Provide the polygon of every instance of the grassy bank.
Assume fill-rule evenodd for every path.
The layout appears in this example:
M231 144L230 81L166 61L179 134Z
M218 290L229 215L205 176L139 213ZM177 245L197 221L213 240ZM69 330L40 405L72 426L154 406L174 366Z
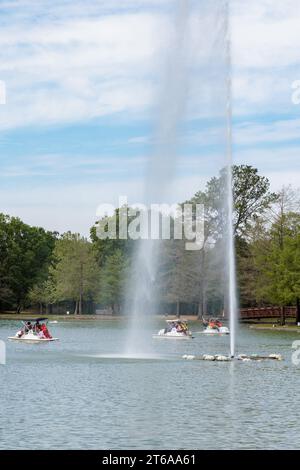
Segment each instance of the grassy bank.
M125 317L120 316L100 315L55 315L47 314L40 315L34 314L10 314L4 313L6 314L0 314L0 320L15 320L19 321L42 317L47 318L51 321L86 321L107 320L121 319Z
M300 327L294 324L295 325L291 324L283 325L284 326L274 324L274 325L267 323L269 324L265 324L261 323L261 324L250 325L249 327L250 329L259 330L278 331L286 331L299 332L300 334Z
M12 313L0 313L0 320L15 320L19 321L31 319L41 317L45 317L52 321L90 321L125 320L128 318L126 316L118 315L73 315L75 314L67 315L39 315L31 313L18 314ZM187 321L199 321L196 316L182 315L181 314L180 319ZM175 315L167 317L163 315L156 315L155 318L159 320L170 319L175 318Z

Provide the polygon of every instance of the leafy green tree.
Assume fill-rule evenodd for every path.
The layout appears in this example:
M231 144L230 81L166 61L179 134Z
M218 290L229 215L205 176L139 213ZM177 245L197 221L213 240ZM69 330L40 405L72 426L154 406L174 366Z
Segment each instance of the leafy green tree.
M92 300L96 298L99 292L100 269L98 265L94 248L92 244L78 234L73 234L70 232L64 234L57 240L54 251L54 254L56 262L54 266L50 271L52 277L55 285L55 297L56 301L71 300L75 302L75 309L74 314L82 314L83 299Z
M270 182L266 177L259 175L257 169L249 165L235 165L232 167L234 210L234 218L233 223L234 227L234 231L237 236L242 236L246 234L250 222L263 213L278 199L278 195L270 191ZM226 213L227 181L227 169L222 169L218 177L213 177L207 182L205 191L198 191L195 195L189 202L201 204L204 204L206 215L206 238L218 238L223 234L227 224Z
M270 182L267 178L258 174L258 170L249 165L235 165L233 168L233 187L234 209L234 225L235 233L239 236L247 235L247 231L249 227L249 223L259 216L265 213L274 202L278 200L278 195L275 193L270 191Z
M105 263L101 271L100 282L100 292L99 301L103 304L111 307L113 313L120 313L121 307L123 302L126 284L128 263L125 255L120 249L116 249L111 255L107 256Z
M99 238L97 231L97 226L100 221L97 221L95 225L91 228L90 232L90 236L94 246L97 257L98 262L101 267L106 263L106 259L118 250L122 252L126 258L130 258L132 254L134 243L130 238L124 239L119 239L119 229L120 213L119 209L116 209L115 214L110 217L103 217L100 222L106 221L106 226L110 221L116 228L116 233L115 238ZM128 225L132 219L132 218L128 216L128 208L125 207L122 209L127 210L128 221Z
M196 274L197 268L194 262L194 253L185 251L185 240L169 240L163 242L158 272L159 286L160 297L163 302L176 304L177 315L179 316L180 312L180 302L193 302L197 301L195 283L200 282Z
M40 308L40 313L43 314L43 306L46 305L47 310L48 306L54 304L56 299L56 294L55 285L53 281L53 277L49 275L47 279L35 285L30 291L28 297L29 301L34 304L39 304Z
M38 227L32 227L24 223L20 219L0 214L0 282L2 294L6 291L9 295L10 301L16 305L18 313L25 304L26 304L28 293L35 284L47 278L49 265L51 261L56 235L55 233L47 232L43 229Z
M276 200L261 216L256 217L253 223L248 226L247 237L245 238L238 237L236 241L237 249L238 283L240 294L241 306L248 306L272 304L276 304L283 305L284 301L279 290L277 296L276 292L280 282L274 284L275 276L278 276L278 280L283 279L283 274L284 268L280 273L278 262L284 254L285 248L285 244L296 236L296 228L298 224L299 212L299 193L290 187L284 187L278 192Z
M272 225L270 230L264 240L260 240L256 249L255 258L256 265L260 274L257 285L257 295L259 300L263 300L273 304L285 305L290 304L295 304L300 297L300 214L293 213L289 213Z
M195 255L198 259L201 280L199 294L199 304L203 313L206 309L205 304L211 301L218 291L218 297L214 299L213 304L222 307L221 292L223 288L223 301L226 305L225 291L226 279L224 270L225 252L224 242L228 224L226 204L227 192L227 169L222 169L218 177L212 177L207 183L204 191L198 191L192 199L187 202L204 204L205 215L204 238L204 246L200 253ZM267 211L278 198L276 194L270 191L270 184L267 178L258 174L258 170L248 165L234 165L232 169L233 193L234 205L233 224L236 243L237 262L239 279L246 279L244 268L247 255L251 256L247 251L247 238L252 225L256 223L257 219ZM245 295L246 291L241 289L241 294ZM242 288L247 288L245 281Z

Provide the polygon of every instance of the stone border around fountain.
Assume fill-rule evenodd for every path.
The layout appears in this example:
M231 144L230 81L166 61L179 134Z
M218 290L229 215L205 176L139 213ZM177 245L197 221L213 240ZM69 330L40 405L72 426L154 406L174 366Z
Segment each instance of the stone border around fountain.
M275 360L280 361L284 360L280 354L271 354L267 356L259 355L256 354L250 355L241 354L236 357L231 357L223 355L213 355L203 354L202 356L188 355L187 354L182 356L183 359L188 360L195 360L225 362L229 362L235 360L246 362L252 361Z

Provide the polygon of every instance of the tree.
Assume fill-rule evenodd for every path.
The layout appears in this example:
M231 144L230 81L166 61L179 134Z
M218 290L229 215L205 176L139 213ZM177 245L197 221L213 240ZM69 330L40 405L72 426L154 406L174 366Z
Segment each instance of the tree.
M276 228L278 242L281 248L283 248L285 234L286 228L287 216L292 213L296 214L299 213L300 205L300 196L299 191L295 191L291 186L283 186L277 195L277 199L271 206L267 213L267 217L269 222L273 223L273 231L275 226Z
M53 277L49 275L47 279L33 286L28 295L28 300L34 304L39 304L40 308L40 313L43 314L43 305L45 304L47 310L49 305L55 304L56 296L55 285L53 281Z
M195 204L203 204L205 212L204 237L204 245L202 250L195 254L199 265L199 274L201 281L199 285L199 315L206 312L206 304L211 301L220 308L227 303L225 294L226 276L224 268L226 261L226 249L225 244L228 231L227 205L227 169L222 169L218 177L212 177L207 183L205 189L197 192L189 202ZM276 200L278 196L270 191L270 184L267 178L259 175L257 169L248 165L232 166L234 208L233 225L236 243L238 262L238 267L242 268L242 256L246 254L248 232L259 216L265 213ZM221 300L223 288L223 303ZM217 298L214 296L218 292Z
M249 165L234 165L232 169L234 217L233 221L234 233L238 236L242 236L246 234L249 223L253 221L256 217L262 214L278 199L278 195L270 191L270 184L267 178L259 175L257 169ZM198 191L189 202L194 203L203 204L206 212L206 238L219 238L226 228L227 224L226 210L227 190L227 169L222 169L218 177L213 177L207 182L205 191Z
M128 263L124 254L119 248L116 251L107 257L101 272L100 281L100 294L99 298L100 302L111 307L113 313L119 313L124 296L125 285L127 276L126 276L128 265Z
M275 247L278 252L284 248L286 236L290 234L291 226L296 222L292 220L299 214L299 192L288 186L282 188L277 194L274 202L263 212L255 217L252 222L248 225L246 237L237 237L236 244L238 275L238 282L241 306L263 305L281 302L274 296L273 287L268 287L270 281L269 276L265 277L267 266L271 272L277 269L274 264L272 268L271 258L267 259L270 251L274 251Z
M159 292L162 302L175 303L177 316L180 316L180 302L193 302L197 301L195 284L199 281L195 273L196 268L194 261L194 253L185 251L185 240L169 240L163 242L162 247L158 272L158 278Z
M273 224L264 242L259 244L256 253L256 264L261 274L257 287L258 298L263 299L272 304L278 304L283 306L289 304L295 304L300 297L300 214L291 212Z
M47 232L43 229L38 227L32 227L22 222L20 219L0 214L0 280L1 292L8 296L9 302L16 304L18 313L26 302L29 291L35 284L47 278L49 265L51 261L56 237L56 233Z
M214 312L222 310L223 304L222 294L224 273L219 261L219 244L213 247L207 247L206 252L202 249L198 251L186 251L185 246L186 240L163 241L158 272L158 292L163 302L176 304L177 316L180 312L180 303L194 304L198 304L198 315L200 318L208 313L211 308Z
M56 301L71 300L75 301L75 309L74 314L82 314L83 298L90 300L95 299L99 291L100 270L97 262L94 248L92 244L78 234L73 234L69 231L58 239L55 246L54 254L56 262L55 266L50 271L55 284L55 295Z
M98 236L97 231L97 225L99 224L99 220L90 230L90 236L95 249L99 266L103 266L109 256L119 250L123 253L126 258L128 258L131 256L133 249L133 241L128 238L126 239L119 239L119 230L120 210L116 209L114 214L110 217L102 217L101 222L105 221L108 226L109 221L116 226L116 237L113 239L108 237L103 239ZM127 211L128 222L129 224L133 217L128 216L128 208L124 206L123 209Z
M264 213L278 199L278 195L274 192L270 192L270 183L268 178L259 175L257 169L247 165L235 165L233 168L233 187L234 209L234 227L235 233L239 236L247 235L247 231L250 223L256 218Z

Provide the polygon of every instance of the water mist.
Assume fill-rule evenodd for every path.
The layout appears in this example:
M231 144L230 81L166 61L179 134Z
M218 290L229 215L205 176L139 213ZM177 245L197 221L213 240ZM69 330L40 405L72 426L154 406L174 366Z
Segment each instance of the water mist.
M235 255L234 226L234 202L232 169L233 165L232 140L232 77L231 54L230 19L230 5L228 0L225 6L225 26L226 34L225 45L227 69L227 101L226 105L227 123L227 155L226 170L227 186L226 190L227 194L227 248L228 258L227 262L228 278L228 306L230 335L230 355L232 358L235 356L236 340L237 312L237 299Z
M185 112L186 96L188 85L188 75L186 67L188 22L189 16L189 0L179 0L177 2L167 54L165 61L165 70L163 74L161 89L159 93L159 102L156 131L154 138L154 152L149 160L145 180L144 204L149 208L151 204L163 204L169 191L176 165L179 128ZM157 266L161 245L160 240L149 239L148 229L144 234L141 229L141 240L138 242L129 285L126 309L129 315L129 333L125 350L126 354L131 355L136 353L151 352L151 344L148 338L152 336L144 330L147 319L151 319L157 311L157 288L156 284Z
M189 161L177 151L185 118L196 129L205 145L197 147L198 158L197 167L193 174L199 179L198 188L203 181L217 175L221 169L226 168L226 196L219 211L226 214L225 229L222 235L224 248L219 256L218 264L220 272L225 273L224 293L230 320L230 356L235 356L235 346L237 311L233 216L231 120L231 59L229 13L229 0L216 0L216 2L177 0L177 12L172 21L172 34L165 60L165 72L160 86L158 111L155 120L157 124L154 139L154 150L149 160L145 178L144 203L148 208L152 203L163 204L176 176L176 168L186 170ZM125 349L125 354L151 353L153 325L151 321L154 313L159 313L157 300L160 296L160 287L157 282L157 269L161 251L161 241L148 239L148 233L141 233L141 239L137 244L129 285L125 308L129 316L129 331ZM218 150L211 156L206 153L207 141L212 138L211 147ZM214 133L211 133L211 122L215 123Z

